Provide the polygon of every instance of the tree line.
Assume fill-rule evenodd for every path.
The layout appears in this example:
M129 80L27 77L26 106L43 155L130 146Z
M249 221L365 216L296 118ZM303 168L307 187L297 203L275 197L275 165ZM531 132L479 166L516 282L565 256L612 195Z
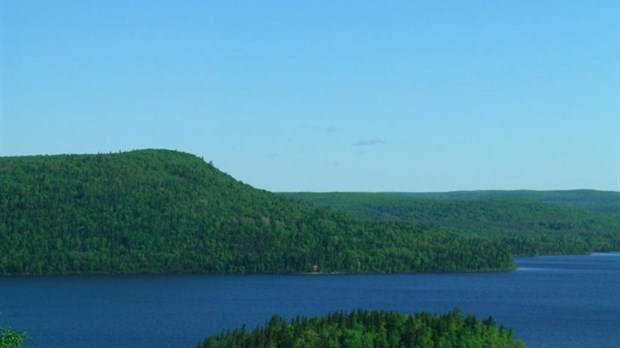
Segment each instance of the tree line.
M198 345L199 348L258 347L278 347L311 348L315 347L388 348L413 347L428 348L476 348L483 347L506 348L516 348L525 347L524 343L514 337L512 331L498 324L490 317L483 321L477 320L474 316L461 314L460 310L456 309L446 314L419 313L407 315L395 312L358 310L348 314L342 312L332 313L322 317L297 317L289 321L277 316L272 317L266 324L250 331L244 327L231 331L227 331L206 339Z

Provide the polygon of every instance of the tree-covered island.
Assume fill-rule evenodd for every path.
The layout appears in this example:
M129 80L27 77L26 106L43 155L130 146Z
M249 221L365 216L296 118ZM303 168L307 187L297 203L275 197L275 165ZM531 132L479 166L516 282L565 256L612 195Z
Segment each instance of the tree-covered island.
M456 309L446 314L419 313L410 315L393 312L359 310L348 314L340 312L314 318L298 317L289 322L276 315L264 325L250 331L245 328L224 332L216 336L210 337L199 344L198 348L225 348L234 347L243 348L266 347L315 348L323 347L338 348L398 348L402 347L437 348L478 348L482 347L505 348L518 348L525 347L524 343L513 336L512 331L499 325L490 317L483 321L479 321L473 316L464 315Z

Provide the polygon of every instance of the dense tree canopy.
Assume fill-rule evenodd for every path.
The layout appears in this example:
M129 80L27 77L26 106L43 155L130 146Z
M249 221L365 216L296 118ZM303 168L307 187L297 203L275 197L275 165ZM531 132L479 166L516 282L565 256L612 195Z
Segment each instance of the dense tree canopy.
M276 315L263 326L250 331L243 328L237 330L225 332L210 338L199 344L199 348L258 347L307 347L396 348L404 347L437 348L476 348L483 347L506 348L516 348L525 347L522 341L514 338L511 331L496 324L491 317L481 322L474 317L463 315L456 309L444 315L425 313L409 315L392 312L358 310L349 314L339 312L315 318L298 317L289 322Z
M250 187L221 172L198 157L174 151L142 150L119 154L0 157L0 275L135 273L290 273L310 271L314 264L323 272L406 272L502 270L514 268L511 255L506 248L495 241L480 236L459 234L449 229L422 229L405 222L371 220L333 211Z
M20 348L27 339L27 333L17 332L10 328L4 328L0 327L0 348Z
M167 150L143 150L116 154L0 157L0 275L144 273L294 273L311 271L314 264L322 272L409 272L503 270L514 268L513 256L615 250L620 249L620 214L599 213L578 208L524 200L472 200L412 199L392 194L304 194L278 195L250 187L223 173L196 156Z
M545 203L538 200L514 199L453 199L453 195L413 194L351 193L289 193L285 196L293 197L343 213L347 213L376 221L407 223L421 230L451 230L460 235L479 236L498 242L515 256L528 256L546 254L567 254L600 251L620 250L620 214L604 213L576 207L573 201L569 204ZM607 197L604 193L593 191L593 202L600 202L600 196ZM491 197L502 197L501 192L492 191ZM588 201L588 191L577 191ZM543 192L537 192L536 196L541 200L546 197ZM453 193L457 197L467 197L467 193ZM550 193L551 197L558 197L559 193ZM571 192L570 198L576 198L577 194Z
M476 200L526 200L558 204L580 208L591 211L615 214L620 214L620 192L579 189L575 190L545 191L523 190L513 190L509 191L503 190L458 191L450 192L431 192L423 193L395 192L391 194L410 199L429 199Z

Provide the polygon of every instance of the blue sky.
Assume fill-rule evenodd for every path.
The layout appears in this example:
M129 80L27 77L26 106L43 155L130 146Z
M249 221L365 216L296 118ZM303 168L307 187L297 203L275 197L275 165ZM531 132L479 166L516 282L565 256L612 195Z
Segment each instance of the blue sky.
M620 189L619 42L619 1L228 1L1 1L1 89L0 156L44 154L114 152L145 148L167 148L193 153L213 162L218 168L253 186L272 191L437 191L490 189Z

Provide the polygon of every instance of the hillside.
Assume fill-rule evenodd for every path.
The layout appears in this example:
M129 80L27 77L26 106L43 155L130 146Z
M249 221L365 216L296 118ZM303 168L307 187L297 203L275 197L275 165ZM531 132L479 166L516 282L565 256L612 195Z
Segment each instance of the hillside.
M620 214L620 192L589 190L538 191L528 190L500 191L502 190L482 190L480 191L460 191L436 193L415 193L397 192L391 193L401 197L413 199L446 199L469 200L532 200L547 203L555 203L584 209L594 211L616 214Z
M515 267L510 255L499 243L477 236L459 235L443 229L422 230L408 223L364 219L326 209L254 188L240 182L193 155L165 150L142 150L118 154L0 157L0 275L182 273L287 273L308 272L315 263L322 272L408 272L498 270Z
M377 193L287 193L286 195L343 213L347 213L378 221L396 221L413 225L421 230L448 229L458 231L462 234L482 236L499 242L515 255L564 254L620 249L620 215L600 213L568 205L545 203L533 200L499 199L474 199L468 200L437 197L433 199L409 198L416 195Z

